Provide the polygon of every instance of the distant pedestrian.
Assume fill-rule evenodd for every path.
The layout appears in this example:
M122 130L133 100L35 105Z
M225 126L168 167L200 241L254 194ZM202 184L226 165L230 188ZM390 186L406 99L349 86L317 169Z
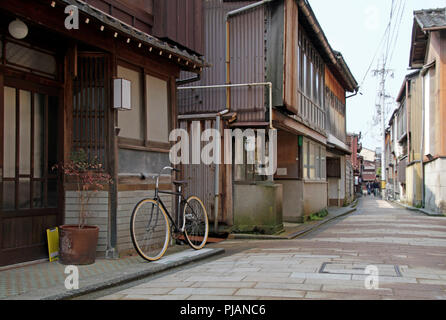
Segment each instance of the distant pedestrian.
M375 197L378 197L380 192L380 186L378 181L375 181L374 186Z
M368 183L367 184L367 193L370 197L371 193L371 186L370 182Z

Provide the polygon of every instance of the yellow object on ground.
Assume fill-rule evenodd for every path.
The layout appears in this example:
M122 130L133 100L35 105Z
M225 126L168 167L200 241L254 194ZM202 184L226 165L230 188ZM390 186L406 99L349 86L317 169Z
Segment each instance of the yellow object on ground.
M49 261L52 262L57 261L59 258L59 230L57 227L54 229L47 229L48 246L49 254Z

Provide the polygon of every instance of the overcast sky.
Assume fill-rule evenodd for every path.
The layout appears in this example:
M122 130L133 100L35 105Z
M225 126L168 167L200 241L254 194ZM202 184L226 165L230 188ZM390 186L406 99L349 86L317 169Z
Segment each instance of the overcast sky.
M341 0L337 1L321 0L308 0L333 49L342 53L357 81L361 84L371 63L384 34L390 18L391 0ZM363 133L363 146L374 150L382 145L380 133L380 124L375 125L373 120L375 113L377 100L378 78L374 77L370 71L361 89L362 94L347 100L347 132ZM405 6L397 39L393 56L387 68L394 70L394 78L388 78L386 88L389 95L396 97L402 85L404 77L408 72L410 47L413 21L413 10L446 7L446 0L402 0L401 9ZM376 60L372 66L372 70L377 68L378 59L382 59L382 52L379 52ZM397 106L389 100L389 112L392 113ZM399 21L399 17L395 17L395 21ZM399 4L399 0L394 0Z

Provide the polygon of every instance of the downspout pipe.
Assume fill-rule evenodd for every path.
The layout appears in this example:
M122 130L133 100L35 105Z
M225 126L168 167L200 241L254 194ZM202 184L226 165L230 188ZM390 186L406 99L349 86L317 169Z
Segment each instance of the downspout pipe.
M218 218L219 209L220 187L219 181L220 176L221 148L221 142L220 147L216 149L216 158L218 162L214 165L216 165L214 180L214 231L216 235L218 232L218 227L219 223ZM216 123L215 127L216 131L220 134L221 128L221 119L223 115L229 113L229 109L227 109L217 114L216 119Z
M421 169L422 183L422 207L425 208L425 179L424 164L424 160L425 136L425 84L425 80L424 78L425 74L421 74L422 88L422 127L421 125L422 131L421 137L420 152Z

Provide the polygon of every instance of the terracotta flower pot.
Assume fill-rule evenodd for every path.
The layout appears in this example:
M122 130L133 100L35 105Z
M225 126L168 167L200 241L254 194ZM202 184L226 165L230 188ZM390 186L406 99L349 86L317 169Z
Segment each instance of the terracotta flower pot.
M96 257L96 250L98 241L99 227L87 226L81 229L76 225L66 225L60 227L59 254L59 262L65 265L87 265L95 263Z

